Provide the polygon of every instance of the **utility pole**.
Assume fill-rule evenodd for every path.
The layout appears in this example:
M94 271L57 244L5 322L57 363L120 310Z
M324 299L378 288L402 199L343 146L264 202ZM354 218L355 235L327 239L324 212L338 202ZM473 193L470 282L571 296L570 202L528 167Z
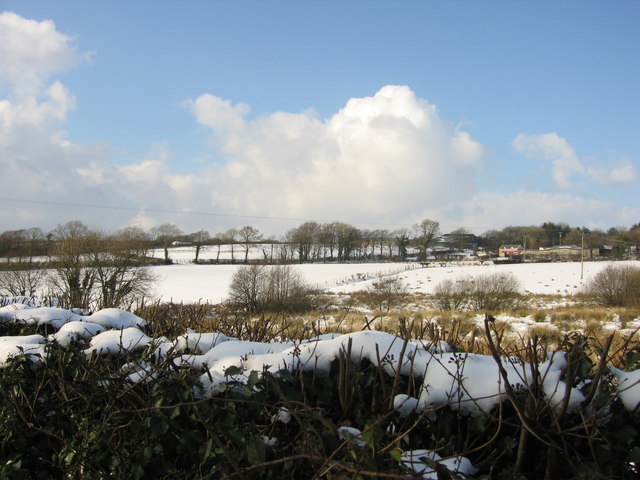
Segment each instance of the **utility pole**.
M588 235L588 232L581 231L581 274L580 278L582 282L584 270L583 266L584 264L584 239L585 235Z

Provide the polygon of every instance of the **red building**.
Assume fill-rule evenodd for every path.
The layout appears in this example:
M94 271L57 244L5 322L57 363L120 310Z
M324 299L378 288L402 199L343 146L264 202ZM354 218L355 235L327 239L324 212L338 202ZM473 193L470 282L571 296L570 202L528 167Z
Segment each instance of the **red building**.
M498 254L499 257L504 257L521 256L524 251L524 246L517 244L519 245L503 245L499 247Z

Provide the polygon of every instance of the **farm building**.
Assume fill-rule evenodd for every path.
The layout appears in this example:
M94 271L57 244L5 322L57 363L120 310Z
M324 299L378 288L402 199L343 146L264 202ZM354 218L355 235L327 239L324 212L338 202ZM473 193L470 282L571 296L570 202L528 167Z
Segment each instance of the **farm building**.
M503 245L499 247L498 254L499 257L509 257L522 255L524 251L524 247L519 244L517 245Z

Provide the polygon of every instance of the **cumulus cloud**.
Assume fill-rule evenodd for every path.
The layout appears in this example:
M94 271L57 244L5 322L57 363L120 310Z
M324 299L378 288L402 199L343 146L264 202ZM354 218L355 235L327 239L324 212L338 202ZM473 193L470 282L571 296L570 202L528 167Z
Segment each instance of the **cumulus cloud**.
M629 158L624 157L613 162L606 166L592 167L588 167L587 171L590 177L596 181L603 184L615 187L622 187L627 188L632 186L636 180L636 170L634 165Z
M513 147L519 152L524 153L527 157L545 160L551 162L552 166L552 176L557 187L564 189L569 188L572 184L571 179L572 175L585 173L585 169L582 163L573 149L564 138L560 137L556 132L538 135L519 134L512 142Z
M227 161L212 171L212 194L215 204L233 211L257 215L289 216L322 219L331 218L352 219L360 221L395 221L419 217L424 212L474 191L474 173L484 165L484 147L439 115L435 106L420 98L407 86L386 86L370 97L354 98L329 119L321 120L308 113L277 112L251 119L247 117L248 107L206 94L186 103L199 123L209 127Z
M232 102L207 93L200 96L195 100L188 99L184 102L184 106L188 108L192 111L198 122L211 128L220 131L233 131L243 128L245 123L244 118L249 112L249 107L243 103L233 105Z
M22 17L12 12L1 12L0 17L0 71L0 83L8 83L14 94L20 96L37 94L40 90L43 83L52 75L68 69L90 57L91 53L82 53L78 51L73 38L57 31L54 22L47 20L40 22Z
M48 122L42 122L34 116L22 125L12 122L10 143L1 155L8 155L8 150L21 151L32 163L29 190L35 196L65 198L81 195L85 204L139 205L149 209L126 213L128 223L142 218L147 226L158 210L209 212L232 215L382 223L411 223L451 202L466 199L474 192L476 173L484 166L485 154L483 146L438 113L437 108L405 86L385 86L372 96L350 99L338 112L326 119L320 119L310 112L297 113L279 112L251 117L249 106L206 94L184 103L197 122L209 129L213 146L222 160L216 163L202 164L196 172L177 174L169 169L170 149L165 141L154 144L147 155L123 165L114 165L105 148L65 144L54 134L59 117L51 108L45 116ZM201 228L203 218L174 217L157 221L189 222L195 228ZM12 172L14 179L25 166L15 158ZM43 187L52 181L54 186L38 191L37 182ZM72 102L57 101L61 108ZM14 195L24 197L17 188Z
M600 184L616 188L621 187L628 188L636 182L635 165L626 157L603 162L596 159L580 159L574 149L567 141L556 133L552 132L538 135L520 134L513 140L512 145L516 150L529 158L538 159L552 163L552 176L556 187L566 190L572 187L575 180L586 181L594 181ZM598 165L589 165L596 162Z
M115 164L107 144L83 145L67 141L64 129L68 112L75 107L75 97L54 75L85 60L90 55L79 51L72 37L58 32L51 21L36 22L7 12L0 14L0 158L3 203L0 209L0 221L9 228L40 226L46 229L75 218L110 230L134 223L146 228L169 221L189 231L249 222L270 233L283 233L282 224L258 224L258 217L271 217L371 223L411 224L425 217L469 227L485 223L487 227L558 220L588 225L603 219L610 224L637 223L638 209L616 208L614 204L567 193L546 194L522 191L503 194L480 192L477 180L488 163L484 145L440 114L436 106L419 97L407 86L388 85L369 96L348 99L340 110L323 120L310 111L295 113L281 111L253 116L248 105L206 93L182 104L207 131L217 162L200 162L196 171L178 174L171 170L172 148L164 140L150 145L148 154ZM634 163L623 157L600 165L580 158L566 140L555 133L539 135L518 134L512 145L525 156L549 162L555 186L568 189L577 178L596 180L602 185L631 186L636 178ZM176 216L175 212L217 212L220 217ZM89 205L111 205L125 208L82 208ZM27 199L7 205L7 199ZM232 215L253 217L240 220Z
M547 221L568 222L572 225L582 225L592 228L607 228L613 225L631 225L640 215L640 207L619 207L613 202L564 193L548 193L521 190L510 193L500 193L480 192L468 200L460 204L461 209L458 216L455 220L468 228L473 228L475 233L480 233L490 229L498 229L508 225L539 225Z
M75 107L75 98L59 80L49 78L86 60L90 54L81 53L76 47L73 38L58 32L51 21L34 21L10 12L2 12L0 17L0 92L4 96L0 100L0 164L2 168L2 197L9 199L26 199L28 202L15 202L0 209L0 220L15 226L47 225L53 211L59 216L61 208L54 203L86 203L103 201L111 194L104 186L105 172L111 171L111 163L106 146L96 145L88 147L69 143L63 128L69 111ZM39 201L50 202L51 208L43 208Z

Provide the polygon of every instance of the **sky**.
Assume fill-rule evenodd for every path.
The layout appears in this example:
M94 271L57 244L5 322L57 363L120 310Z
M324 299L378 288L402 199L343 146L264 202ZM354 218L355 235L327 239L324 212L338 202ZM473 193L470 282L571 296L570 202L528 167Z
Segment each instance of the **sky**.
M347 222L362 228L404 228L426 218L438 220L444 233L461 227L477 234L511 225L536 225L551 221L603 229L640 223L639 181L640 169L640 57L635 46L640 45L640 3L633 1L405 1L141 1L0 0L0 231L38 226L46 231L73 219L109 231L136 224L146 230L169 221L187 233L204 229L213 234L248 224L275 238L306 220Z

